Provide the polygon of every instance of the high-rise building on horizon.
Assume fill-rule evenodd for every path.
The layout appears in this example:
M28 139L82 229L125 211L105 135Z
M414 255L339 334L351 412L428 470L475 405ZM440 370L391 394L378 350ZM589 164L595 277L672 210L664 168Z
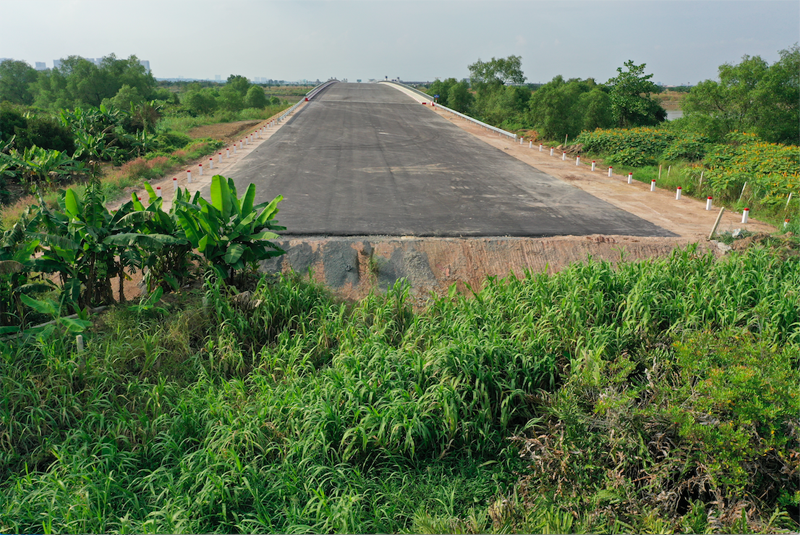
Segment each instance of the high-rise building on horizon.
M150 74L149 73L151 72L149 60L139 60L140 65L142 65L145 69L146 73Z
M46 64L45 62L35 62L35 69L38 71L43 71L47 69Z

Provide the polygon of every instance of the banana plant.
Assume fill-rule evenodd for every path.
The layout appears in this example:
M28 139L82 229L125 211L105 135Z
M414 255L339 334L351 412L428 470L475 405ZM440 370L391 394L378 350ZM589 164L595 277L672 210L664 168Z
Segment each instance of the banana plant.
M123 220L132 209L130 205L122 207L113 214L104 207L104 199L98 188L90 184L83 196L71 188L59 193L59 209L50 209L40 197L41 222L45 232L34 233L30 236L40 240L43 254L34 260L35 268L43 273L56 273L61 277L62 291L67 297L66 302L78 311L88 306L106 305L114 302L110 279L117 277L124 280L126 267L138 265L137 250L111 243L106 243L106 239L110 236L127 232L131 226Z
M113 235L106 238L105 243L124 247L128 250L137 250L139 260L138 267L143 270L148 293L157 288L176 290L189 277L193 256L191 243L187 240L181 227L175 222L174 213L177 208L174 203L169 213L163 211L161 198L157 196L149 184L145 184L149 197L149 204L146 208L134 193L131 201L119 208L128 212L119 222L130 227L128 232Z
M26 312L22 295L54 290L55 286L40 275L31 272L34 255L39 247L39 240L31 239L28 235L38 226L38 214L34 208L28 208L13 227L0 235L0 335L18 331L25 324Z
M34 145L26 149L21 153L13 149L8 155L4 155L3 159L12 166L16 167L21 172L20 181L32 185L43 182L49 185L71 175L76 172L84 171L84 166L75 161L65 153L55 150L46 150Z
M284 254L286 252L271 241L279 236L275 231L286 230L273 219L278 212L277 203L284 199L280 195L268 203L254 204L256 189L251 183L244 195L239 199L233 180L219 175L214 175L210 188L211 202L206 201L197 192L190 203L183 199L188 196L188 191L174 202L183 209L175 211L175 216L189 241L203 256L212 270L220 277L232 283L236 272L248 267L255 269L259 261Z

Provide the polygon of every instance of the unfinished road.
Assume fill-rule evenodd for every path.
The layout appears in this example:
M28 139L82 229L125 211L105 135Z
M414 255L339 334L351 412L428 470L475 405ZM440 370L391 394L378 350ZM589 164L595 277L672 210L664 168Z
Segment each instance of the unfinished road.
M282 235L306 235L355 236L364 235L465 237L470 236L519 236L534 237L595 234L668 237L674 234L542 172L475 138L399 91L386 85L335 83L306 104L304 108L229 172L241 192L250 183L256 184L259 203L283 194L278 221L288 229Z

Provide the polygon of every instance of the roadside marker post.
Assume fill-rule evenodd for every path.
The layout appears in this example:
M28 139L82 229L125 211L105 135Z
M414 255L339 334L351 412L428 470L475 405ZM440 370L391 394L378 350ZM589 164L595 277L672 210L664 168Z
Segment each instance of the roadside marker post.
M209 158L209 169L213 169L213 157L211 158Z
M680 200L682 195L682 187L680 186L677 187L676 196L676 200Z
M221 163L223 155L222 156L222 152L219 152L218 155L218 162Z
M235 143L233 146L233 153L236 154L237 152L237 147Z
M608 171L608 177L612 177L612 173L613 167L611 166L609 166Z
M651 180L651 185L650 190L651 192L655 192L656 188L656 180L654 179Z
M784 221L783 227L786 228L788 225L790 221L787 217Z
M230 156L230 148L226 148L226 158L229 158Z
M199 176L203 176L203 168L202 164L199 164Z
M162 198L162 193L161 186L157 186L156 189L156 194L157 198Z
M173 183L173 192L176 193L177 193L178 189L179 189L177 177L173 177L172 181Z
M542 152L543 150L543 145L541 144L539 144L539 152Z
M593 161L592 160L591 171L595 171L596 167L596 163L597 162Z
M708 196L707 198L706 209L708 211L710 211L712 207L712 196Z
M580 164L580 156L577 156L576 159L576 166L579 166Z
M532 141L533 140L529 141L529 149L532 149Z
M553 156L554 154L554 148L551 147L550 150L550 156Z
M562 152L562 161L565 161L566 159L566 153L564 152Z
M743 209L742 220L742 224L747 224L749 220L749 208L745 208Z
M630 184L632 184L632 177L633 173L629 171L627 183Z
M187 179L188 183L192 183L192 179L191 170L188 170L186 171L187 175Z

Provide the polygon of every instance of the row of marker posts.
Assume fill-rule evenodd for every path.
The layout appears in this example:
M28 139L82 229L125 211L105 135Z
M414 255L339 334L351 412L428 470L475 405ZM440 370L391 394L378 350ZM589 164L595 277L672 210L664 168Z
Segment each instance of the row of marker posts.
M255 132L238 141L238 144L240 148L247 144L253 142L255 138L260 138L271 126L276 121L274 120L259 129ZM226 147L224 156L222 152L218 152L217 158L217 163L221 163L223 158L230 158L231 154L231 149ZM187 169L186 173L187 179L187 183L192 183L192 169ZM209 159L207 169L214 170L214 159L212 155ZM178 187L178 178L173 176L173 191L177 193ZM202 163L198 165L198 176L204 176L204 167ZM155 188L157 198L162 198L161 187L159 186ZM233 143L233 150L235 155L237 151L237 143Z
M749 219L749 208L744 208L742 216L742 224L748 223ZM712 210L713 196L707 196L706 211ZM682 187L678 185L676 193L676 200L681 200L682 196ZM656 181L654 178L651 182L650 192L656 192ZM627 179L627 183L632 185L633 173L629 172ZM613 171L613 166L608 167L608 177L612 177ZM594 173L596 169L596 162L592 160L591 169ZM566 161L566 152L562 150L562 161ZM576 166L580 166L580 157L576 156ZM529 149L533 149L533 141L529 139ZM539 144L538 151L543 152L543 144ZM554 148L550 147L550 156L554 156ZM787 217L784 222L784 227L788 226L789 220ZM524 145L524 138L520 136L520 145ZM431 106L436 106L432 101ZM422 102L423 106L428 103Z
M749 208L744 208L742 215L742 224L747 224L749 220ZM706 205L706 210L709 211L712 209L713 201L713 197L708 195ZM676 193L676 200L681 200L682 196L682 187L678 185ZM656 192L656 178L651 181L650 192ZM627 183L632 185L633 173L629 172L627 179ZM613 166L608 166L608 177L612 177L613 171ZM592 160L591 169L594 173L596 169L596 162ZM562 150L562 161L566 161L566 152ZM580 157L576 156L576 166L580 166ZM554 156L554 148L550 147L550 156ZM788 226L789 220L787 217L784 222L784 227ZM539 143L539 152L543 152L543 145ZM533 143L531 139L529 142L529 148L533 149ZM522 138L519 144L523 143Z

